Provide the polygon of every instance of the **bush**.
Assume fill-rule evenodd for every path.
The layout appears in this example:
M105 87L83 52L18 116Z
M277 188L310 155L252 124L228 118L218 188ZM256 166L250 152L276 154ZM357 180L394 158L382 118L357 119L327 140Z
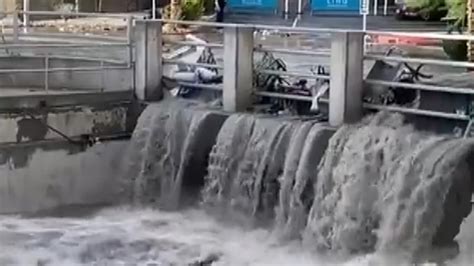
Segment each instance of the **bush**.
M467 20L466 17L467 0L446 0L446 4L448 9L448 13L447 17L452 19L452 22L450 22L450 26L449 33L456 32L462 34L465 28ZM461 40L443 40L443 49L450 59L460 61L466 61L468 52L467 41Z
M203 15L204 13L204 1L202 0L182 0L182 19L185 20L196 20L200 19Z
M215 11L215 0L201 0L203 1L204 13L205 14L213 14Z
M447 17L456 19L454 23L455 25L460 27L465 25L466 12L467 4L467 0L446 0L446 5L448 9L448 12Z

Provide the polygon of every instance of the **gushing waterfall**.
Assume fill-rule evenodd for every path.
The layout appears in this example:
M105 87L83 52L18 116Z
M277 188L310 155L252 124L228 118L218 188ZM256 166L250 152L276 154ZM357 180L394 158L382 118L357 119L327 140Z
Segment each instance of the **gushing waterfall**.
M471 212L472 177L474 140L435 135L417 131L398 114L381 113L366 118L358 124L344 126L336 130L316 121L252 114L227 114L190 101L174 100L149 105L142 114L124 157L119 197L126 205L94 211L90 209L81 217L38 217L0 216L0 265L16 266L31 265L59 266L68 265L221 265L342 265L346 266L395 265L431 265L423 262L441 262L451 266L473 265L474 259L474 216ZM68 206L75 215L80 211Z
M432 246L444 245L453 241L463 220L472 211L470 202L472 190L471 173L474 141L430 134L417 131L398 114L379 113L357 124L344 126L335 132L322 124L312 121L247 114L233 114L226 118L220 113L177 101L149 106L140 119L132 141L129 178L132 197L135 203L152 203L170 209L178 208L180 198L193 196L200 206L233 219L240 217L256 226L271 226L282 241L300 239L306 247L320 251L335 251L347 253L392 252L400 251L413 253L429 250ZM189 195L182 192L185 183L199 186L200 193ZM219 121L210 126L217 116Z
M202 184L202 176L206 166L208 152L213 143L220 126L224 120L224 116L204 109L196 108L196 103L178 101L180 102L165 102L159 105L150 105L143 113L139 119L131 141L129 152L126 160L124 186L125 197L135 203L142 204L154 203L162 208L170 210L176 209L182 204L180 200L193 195L182 195L182 189L186 188L188 193L194 194Z
M381 113L363 121L357 125L344 126L336 132L330 141L324 158L318 170L318 176L315 185L315 195L304 235L305 242L326 249L340 249L352 252L380 250L397 250L422 251L434 245L449 243L457 234L461 223L471 210L471 177L473 140L454 139L417 132L409 125L405 125L401 115Z

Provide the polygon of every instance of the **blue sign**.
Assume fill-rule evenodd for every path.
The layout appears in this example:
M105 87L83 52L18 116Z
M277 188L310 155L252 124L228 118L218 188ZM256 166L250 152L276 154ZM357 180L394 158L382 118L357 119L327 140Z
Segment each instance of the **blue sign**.
M229 0L228 2L228 6L230 10L236 10L236 9L252 11L250 10L266 10L273 11L277 9L278 7L278 1L276 0Z
M312 11L315 12L324 12L345 13L359 13L360 3L360 1L364 1L362 0L312 0L311 7Z

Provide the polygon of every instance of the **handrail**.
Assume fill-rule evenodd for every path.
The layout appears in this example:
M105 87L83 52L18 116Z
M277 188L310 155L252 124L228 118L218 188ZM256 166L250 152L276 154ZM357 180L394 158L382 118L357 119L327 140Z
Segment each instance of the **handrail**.
M100 76L100 85L96 85L102 90L104 87L104 76L107 70L117 70L126 69L133 70L133 60L134 34L133 30L134 24L134 17L128 14L115 14L68 12L44 11L14 11L12 12L0 12L4 14L13 14L13 24L12 22L13 34L4 34L5 36L13 35L13 43L8 43L0 44L0 49L26 49L43 48L48 49L87 48L92 49L115 48L126 48L125 60L112 60L105 58L86 58L79 56L73 57L49 55L27 55L26 57L40 58L44 60L44 67L40 66L37 68L22 68L0 69L0 74L25 73L44 73L44 89L48 92L50 79L49 74L56 72L97 72ZM28 25L23 25L23 31L20 31L20 25L18 18L18 14L44 16L90 17L116 18L124 20L124 26L126 30L126 36L106 36L95 34L91 35L85 32L82 34L63 32L59 33L55 32L29 31L29 28L33 29L35 26L28 23ZM97 64L91 65L86 64L82 66L64 67L51 67L51 60L56 59L68 59L83 60L97 62ZM25 38L40 39L41 43L29 43L17 42L25 39ZM77 38L86 40L79 42L61 43L65 40L73 40ZM42 38L47 37L49 39L45 42Z
M222 91L223 89L222 85L207 84L199 83L186 82L177 80L175 81L181 86L193 87L195 88L211 90L216 91Z
M455 61L445 60L431 59L407 57L393 56L371 55L367 55L366 54L365 59L376 60L391 61L395 62L406 63L425 64L430 65L447 66L465 68L474 68L474 63L470 62Z
M177 60L167 59L163 59L163 64L178 65L185 65L199 67L212 68L221 69L225 68L223 66L215 64L197 63L188 62Z
M469 121L469 116L454 113L450 113L435 111L425 110L410 108L395 106L380 105L376 104L363 103L363 107L367 109L375 110L380 111L392 111L401 113L405 114L409 114L425 116L432 117L449 119L465 121Z
M296 77L312 79L317 79L330 80L330 76L328 75L327 75L307 74L299 72L291 72L283 71L267 70L263 69L259 70L258 69L254 71L261 74L274 75L278 75L292 77Z
M91 48L98 47L100 48L105 47L103 48L110 47L126 47L130 44L126 43L106 43L84 44L66 44L68 43L63 44L55 43L51 44L47 43L43 44L44 43L38 44L27 44L23 43L21 44L0 44L0 49L9 48Z
M192 41L181 41L167 40L163 43L168 44L180 45L189 46L201 47L214 48L223 48L224 46L223 44L215 43L204 43Z
M68 71L87 72L91 71L108 70L127 69L130 67L126 66L101 66L97 67L75 67L47 68L34 68L26 69L28 68L22 69L0 69L0 74L22 73L34 73L55 72L64 72ZM49 60L50 59L46 57L45 59Z
M415 32L405 32L385 31L366 31L365 34L370 35L379 35L399 37L425 38L430 39L453 40L459 40L474 41L474 35L460 34L449 34L437 33Z
M115 18L124 18L124 19L130 16L129 14L115 14L107 13L85 12L69 12L49 11L16 11L20 14L34 15L47 16L67 16L88 17L94 17ZM7 14L12 14L15 12L0 12L0 13Z
M49 15L77 17L107 17L127 19L127 39L121 38L122 43L114 43L110 42L94 44L10 44L0 45L0 48L33 48L44 47L55 48L68 47L72 48L89 47L129 47L130 64L126 66L104 66L102 59L101 66L66 68L50 68L46 63L47 69L6 69L0 70L0 74L18 72L23 73L30 72L44 72L47 80L47 73L59 71L95 71L107 69L119 69L128 68L133 69L131 60L133 53L132 35L133 21L137 19L129 15L117 14L59 12L47 11L28 11L23 14L36 15ZM233 24L202 21L183 21L163 19L148 20L146 21L196 26L231 28L251 28L255 31L262 30L281 32L299 33L308 35L342 33L358 33L370 35L400 36L422 38L428 38L446 40L467 40L474 41L474 36L462 35L454 35L435 33L417 33L386 31L370 31L335 29L295 27L250 24ZM474 95L474 89L449 87L426 84L413 84L381 80L365 79L365 84L404 88L409 89L451 93L455 94ZM365 109L394 111L409 114L466 121L470 119L468 115L417 109L395 106L391 106L363 103L362 105ZM465 68L474 68L474 63L418 58L409 58L393 56L368 55L363 56L367 60L377 60L392 61L400 63L416 63ZM267 52L284 53L298 55L327 56L331 57L331 50L324 51L298 50L258 46L253 48L253 52ZM254 69L254 73L314 79L332 80L330 75L309 74L301 72L279 71L260 69ZM261 97L269 97L305 101L312 101L313 97L261 91L254 91L254 95ZM163 43L193 46L198 46L221 49L225 45L218 43L202 43L190 41L170 41L163 41ZM161 64L182 64L220 69L225 71L224 66L215 64L195 63L182 62L178 60L172 60L162 59ZM182 86L192 86L198 88L214 90L223 90L222 85L210 84L196 84L177 80L177 83ZM18 36L33 36L39 33L23 33ZM320 102L329 102L329 99L320 99ZM53 57L48 57L45 62L49 62ZM223 30L226 35L227 30Z
M474 88L461 88L442 86L433 85L425 84L396 82L370 79L367 79L363 82L370 85L378 85L388 87L398 87L406 89L421 90L437 92L444 92L448 93L457 94L474 95Z
M254 94L257 96L264 97L276 98L301 101L309 102L313 102L313 98L309 96L297 95L293 95L282 93L275 92L271 92L255 90ZM318 101L320 103L329 103L329 99L323 98L319 98Z
M435 33L406 32L386 31L378 31L374 30L366 31L351 29L318 28L299 27L279 26L256 24L245 24L223 23L199 21L188 21L164 19L152 19L148 21L158 21L164 23L185 25L229 28L239 27L244 28L252 28L262 30L274 30L282 32L307 33L307 34L314 33L336 33L340 32L344 33L351 32L359 32L370 35L375 35L398 36L405 37L424 38L448 40L461 40L474 41L474 35L459 35Z
M108 64L121 65L125 65L129 62L112 59L102 58L93 57L95 58L90 57L74 56L53 55L30 54L29 54L24 56L20 56L20 57L31 58L43 58L47 55L49 59L57 59L74 60L78 60L94 62L101 61ZM4 55L0 54L0 58L7 58L12 56Z
M316 28L296 27L280 26L276 26L257 24L246 24L224 23L201 21L185 21L181 20L159 19L149 19L146 21L156 21L164 23L194 26L218 27L225 28L252 28L264 30L276 30L284 32L303 33L321 33L344 32L349 32L346 30L335 29L327 28ZM356 30L350 30L354 31L361 32Z
M256 47L255 46L254 51L259 52L270 52L286 54L301 55L320 56L326 57L330 55L330 51L320 51L302 50L289 49L279 48L268 48L260 47Z

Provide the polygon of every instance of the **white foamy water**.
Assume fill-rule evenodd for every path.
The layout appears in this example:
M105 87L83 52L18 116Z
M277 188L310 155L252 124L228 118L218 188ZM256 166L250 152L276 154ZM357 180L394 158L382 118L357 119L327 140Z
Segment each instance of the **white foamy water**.
M391 258L375 254L342 258L332 254L330 258L310 252L298 242L278 242L269 231L262 229L245 229L241 227L223 225L200 210L193 210L176 213L169 213L151 209L137 210L115 208L103 210L89 217L79 218L23 218L11 216L5 216L0 218L0 265L5 266L48 265L53 266L100 265L192 265L210 258L215 258L213 265L345 265L365 266L374 265L411 265L399 258ZM447 265L472 265L474 241L474 216L471 216L469 221L464 224L460 238L461 254Z
M121 199L135 207L128 209L110 209L85 218L35 218L3 217L0 221L0 265L174 265L409 265L413 263L442 262L454 265L473 265L474 216L462 223L471 211L472 182L471 169L474 162L474 140L456 138L417 131L398 114L380 113L353 125L345 125L335 132L319 122L246 114L234 114L230 116L187 102L165 102L148 107L142 115L130 143L129 153L124 156ZM453 240L457 236L459 247ZM166 210L181 212L162 212Z

